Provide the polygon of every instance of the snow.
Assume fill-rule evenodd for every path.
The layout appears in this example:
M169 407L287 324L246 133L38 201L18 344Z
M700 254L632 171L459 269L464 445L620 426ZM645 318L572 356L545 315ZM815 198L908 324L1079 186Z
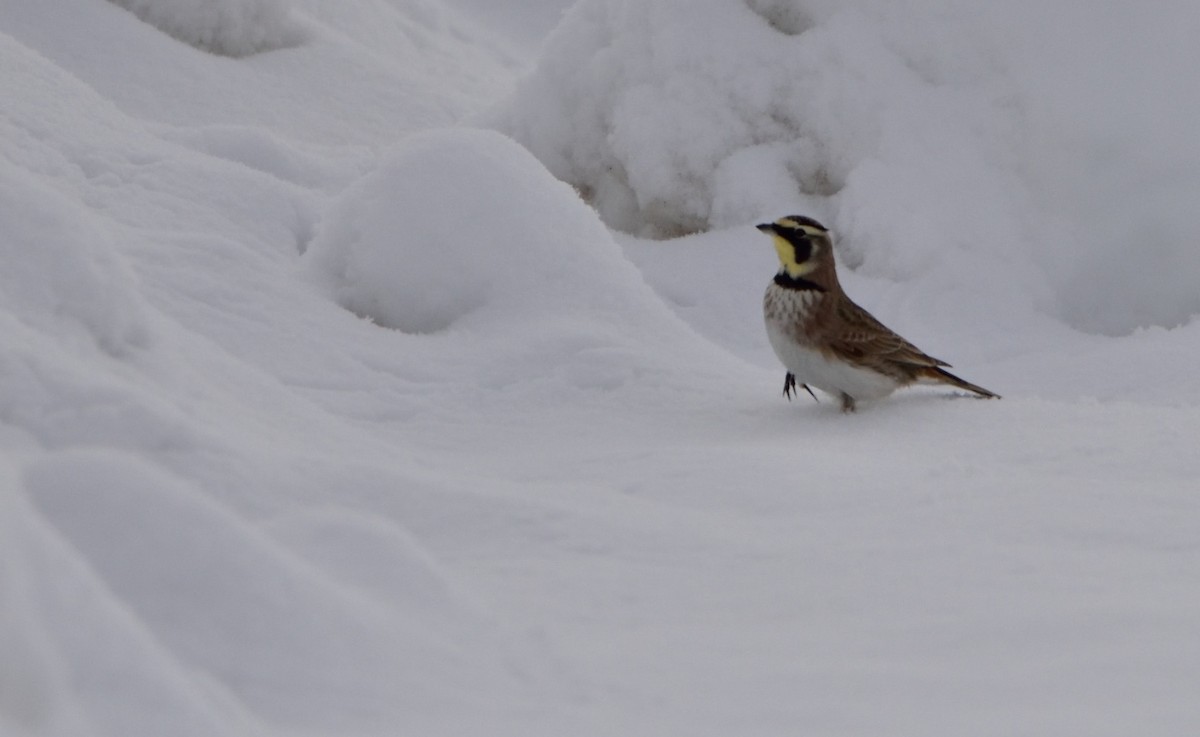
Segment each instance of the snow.
M1199 23L1187 3L1116 3L1097 18L1084 3L1026 3L985 10L967 2L731 2L696 0L681 14L679 0L581 0L549 38L535 68L488 120L531 149L557 177L586 192L608 224L623 231L658 236L729 227L793 212L810 212L842 234L847 260L872 275L909 280L938 273L949 251L976 261L975 268L1004 273L1016 298L1086 331L1120 335L1148 325L1179 326L1199 310L1200 251L1189 246L1198 233L1188 210L1195 199L1200 146L1181 127L1196 116L1197 95L1181 88L1174 71L1198 60L1190 38ZM1132 268L1122 256L1134 248L1150 268Z
M92 342L110 353L118 356L147 342L148 333L141 307L135 297L134 277L114 252L112 236L98 225L83 206L24 176L11 164L4 161L5 180L0 186L0 217L8 225L0 253L6 267L0 277L7 318L20 320L50 334Z
M510 139L492 131L448 130L414 134L382 157L376 168L342 193L324 218L306 256L334 282L337 301L351 311L406 333L442 332L467 317L491 329L504 329L519 314L527 319L553 313L563 320L596 305L628 313L628 319L646 322L657 312L663 320L670 314L650 292L595 215L570 187L553 179L530 154Z
M299 29L291 24L287 0L218 0L199 3L188 0L112 0L154 27L202 50L232 56L243 56L280 48L302 41Z
M1200 94L1178 70L1196 67L1199 12L1182 0L1143 4L916 2L531 0L503 5L472 0L130 2L0 0L0 326L0 734L20 737L194 735L830 735L1193 734L1200 725L1200 595L1196 594L1200 405L1195 199L1200 148L1191 132ZM761 293L776 266L770 243L751 225L795 211L833 226L846 290L887 324L1005 399L978 403L937 388L908 389L846 417L833 402L788 401L761 322Z

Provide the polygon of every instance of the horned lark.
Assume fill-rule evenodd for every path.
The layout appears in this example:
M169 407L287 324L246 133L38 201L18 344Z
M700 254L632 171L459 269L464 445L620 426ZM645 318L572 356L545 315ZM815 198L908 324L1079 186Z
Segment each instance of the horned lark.
M844 412L855 411L857 401L883 398L898 388L916 383L943 383L990 398L999 396L946 371L950 364L929 356L879 322L844 293L836 275L830 231L815 220L802 216L790 216L756 227L772 237L781 265L764 298L764 318L770 343L787 370L783 392L790 400L798 385L816 398L809 384L839 398Z

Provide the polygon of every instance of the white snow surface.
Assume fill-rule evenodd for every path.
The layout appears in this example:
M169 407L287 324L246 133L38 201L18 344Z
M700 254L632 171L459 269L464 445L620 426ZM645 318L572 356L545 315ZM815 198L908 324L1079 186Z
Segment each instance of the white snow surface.
M1200 189L1199 88L1189 82L1200 15L1191 3L978 2L854 0L524 0L166 1L0 0L0 736L383 735L1182 735L1200 732L1200 377L1200 265L1194 205ZM887 324L1005 399L981 402L934 388L912 389L844 416L832 400L788 402L761 323L761 292L774 270L773 248L751 225L797 211L834 226L846 289Z
M301 41L299 28L292 25L287 0L180 0L111 0L153 26L202 50L232 56L244 56L283 47Z
M1200 230L1192 213L1200 191L1200 139L1190 133L1190 122L1200 116L1200 96L1178 71L1200 62L1193 38L1200 24L1191 0L1165 0L1150 7L1118 0L1097 14L1088 3L1067 0L984 4L970 0L688 0L580 0L550 37L533 73L523 79L515 95L488 118L532 150L555 175L582 190L609 224L631 233L669 235L738 225L792 211L811 213L842 234L846 258L869 274L907 279L940 273L952 253L1012 283L1014 296L1085 330L1117 335L1151 325L1178 326L1200 311Z

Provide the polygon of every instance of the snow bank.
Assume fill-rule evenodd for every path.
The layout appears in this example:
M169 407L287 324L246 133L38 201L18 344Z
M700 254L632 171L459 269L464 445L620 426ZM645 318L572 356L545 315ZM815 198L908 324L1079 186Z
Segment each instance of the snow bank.
M1200 65L1200 51L1188 39L1200 13L1180 3L1120 5L1101 15L1083 4L981 6L956 0L852 3L696 0L582 0L549 38L537 66L490 121L525 145L558 177L577 187L614 228L656 237L740 225L792 211L809 212L840 232L843 259L870 275L911 280L959 259L938 281L960 280L984 271L1014 292L1012 303L1036 306L1086 330L1119 334L1142 324L1178 325L1200 310L1199 229L1186 209L1200 183L1200 143L1187 130L1151 111L1176 110L1170 121L1195 120L1200 94L1173 70ZM1090 61L1115 49L1127 63L1118 77ZM992 312L1010 312L998 294ZM1136 263L1116 256L1136 250Z
M1057 311L1071 324L1090 331L1115 335L1145 325L1177 326L1200 312L1200 226L1194 214L1200 198L1200 141L1193 122L1200 119L1200 87L1179 70L1200 68L1200 7L1188 0L1165 0L1155 3L1117 2L1106 5L1103 12L1087 2L1042 3L1026 0L1007 13L995 6L988 17L1013 89L1008 107L1021 160L1019 174L1029 185L1039 209L1057 216L1036 221L1053 236L1035 262L1048 274L1056 289Z
M960 129L962 122L979 122L985 134L997 129L985 119L989 101L939 93L940 78L927 79L915 70L883 23L856 7L822 13L797 3L585 0L574 7L548 41L537 67L497 115L497 124L527 146L557 175L585 191L609 223L624 230L670 234L735 225L788 209L828 210L823 201L846 187L848 177L862 166L900 164L887 158L926 158L937 174L963 173L972 163L929 154L937 145L955 145L972 155L977 136ZM953 71L934 62L927 75L984 76L989 71L966 43L959 42ZM903 138L920 125L935 127L907 144Z
M296 275L296 262L324 201L367 167L367 153L337 137L326 145L297 146L288 135L255 124L172 127L142 120L10 31L9 21L49 48L93 46L48 20L57 13L38 1L6 5L0 59L8 84L0 112L0 368L0 733L25 736L274 734L316 730L338 733L403 728L414 712L506 697L521 690L504 636L459 592L451 577L396 516L342 509L361 476L373 475L391 496L413 484L395 458L397 443L381 441L323 404L320 389L306 393L305 379L326 388L346 378L332 369L348 351L332 348L351 321ZM235 65L166 40L121 10L91 2L88 33L136 32L130 45L105 48L112 70L133 61L156 69L201 61L219 78ZM238 102L215 97L226 107L218 114L238 119ZM321 109L317 117L342 130L345 123ZM387 448L385 464L372 461L374 444ZM340 329L313 328L331 316Z
M640 314L647 323L670 318L593 212L570 187L554 179L529 153L506 137L491 131L458 129L412 135L384 158L378 169L345 191L324 219L306 257L345 307L382 325L413 333L434 333L462 323L473 329L521 321L552 312L564 317L598 313Z
M662 369L689 356L714 368L726 360L701 341L654 295L592 210L566 184L556 180L525 149L495 131L456 129L411 135L384 157L376 170L346 190L327 212L305 256L309 270L342 306L385 327L416 335L440 335L453 340L415 344L412 350L427 350L436 345L460 358L437 358L464 373L463 382L505 383L558 374L575 386L616 388L650 365ZM674 345L679 353L670 358L661 351L664 345Z
M338 301L352 311L407 333L440 332L469 314L501 311L582 308L603 300L601 284L610 278L638 285L640 278L623 258L601 223L569 187L553 179L535 159L508 138L489 131L459 130L413 135L382 160L377 170L349 188L332 208L312 244L308 256L317 269L331 277Z
M616 135L641 186L691 192L698 222L731 227L667 243L612 239L594 212L519 145L495 132L446 130L407 137L414 128L448 125L493 100L508 80L492 53L437 0L297 1L312 43L237 63L177 43L110 2L6 0L0 42L0 332L0 734L45 737L428 735L793 734L798 723L828 735L1029 733L1127 735L1150 723L1183 735L1196 723L1196 459L1199 323L1116 339L1080 335L1017 311L1073 269L1070 247L1038 254L1008 227L1012 193L1030 192L1029 230L1090 233L1078 214L1107 197L1075 196L1073 170L1032 166L1064 139L1023 134L1074 129L1091 94L1072 113L1026 105L1005 119L990 93L1019 76L955 32L930 45L934 28L969 29L970 12L931 19L931 3L897 3L895 15L865 3L627 3L613 38L655 34L650 70L708 42L716 58L812 56L796 83L825 103L795 112L811 128L737 149L682 185L642 159L640 135ZM664 303L746 351L763 338L758 304L774 255L742 218L805 206L843 229L855 286L940 337L905 333L1008 398L985 406L917 390L850 418L827 403L784 402L777 363L739 361L690 332ZM706 127L703 105L722 73L698 55L621 107L635 129L643 97L664 113L691 99L696 152L724 134ZM1156 180L1167 149L1126 140L1115 151L1145 153L1139 173L1185 194L1191 171ZM948 123L927 132L953 152L927 163L913 140L939 101ZM629 183L610 198L611 212L669 213L674 204L643 207ZM574 29L607 6L592 2L573 11ZM983 240L938 241L951 224ZM1144 295L1153 272L1123 281ZM972 331L997 322L984 349ZM644 127L668 142L666 118ZM823 73L864 81L831 87ZM1021 114L1042 123L1008 130Z
M291 20L288 0L109 0L136 14L139 18L178 39L206 51L236 57L274 49L298 43L301 37L299 27Z

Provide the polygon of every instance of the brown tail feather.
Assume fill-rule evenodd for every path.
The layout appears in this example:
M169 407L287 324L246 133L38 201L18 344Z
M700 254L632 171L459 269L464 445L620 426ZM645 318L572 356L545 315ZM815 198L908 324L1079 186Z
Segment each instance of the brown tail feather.
M925 373L927 377L934 381L948 384L974 393L987 398L1000 398L1000 395L994 393L980 386L970 383L939 367L929 367Z

